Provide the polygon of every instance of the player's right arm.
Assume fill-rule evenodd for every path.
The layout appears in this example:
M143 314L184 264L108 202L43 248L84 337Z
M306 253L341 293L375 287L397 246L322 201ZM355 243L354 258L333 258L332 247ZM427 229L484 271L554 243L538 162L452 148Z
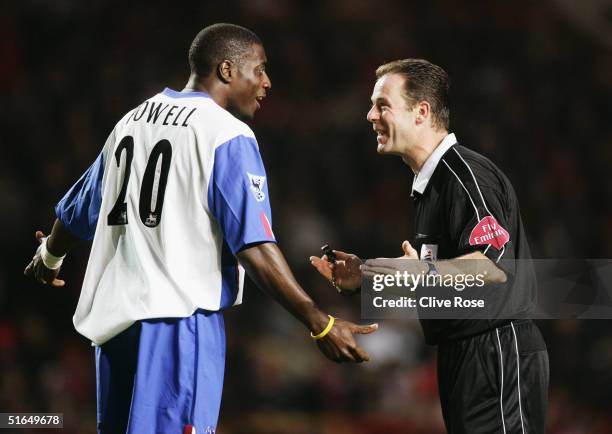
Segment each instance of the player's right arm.
M39 243L39 246L31 261L24 270L24 275L31 277L43 284L49 284L55 287L64 286L65 281L57 279L63 258L80 240L91 240L95 233L102 196L102 182L106 152L114 144L115 134L114 129L109 136L102 151L93 163L68 191L55 207L56 216L51 233L48 237L40 230L35 232L35 236Z
M41 231L36 231L35 236L40 245L33 258L24 271L24 275L34 278L38 282L44 284L49 284L55 287L59 287L64 286L65 282L57 277L60 271L61 263L57 266L49 265L54 268L49 268L45 262L46 258L49 254L53 258L63 258L71 248L80 241L65 228L59 219L56 219L53 226L51 233L48 237ZM43 243L47 253L45 259L43 259Z
M248 246L236 255L252 280L265 292L277 301L298 319L315 335L324 330L329 321L329 317L318 308L314 302L296 281L282 253L275 243L263 243L252 246ZM320 349L329 359L338 362L360 362L369 360L369 355L356 344L353 334L368 334L374 332L377 328L376 324L362 326L336 318L334 325L325 337L316 341Z
M315 336L326 330L330 320L329 316L322 312L296 281L282 253L278 247L272 229L272 219L265 170L255 138L249 135L243 135L232 138L216 147L212 174L208 188L208 202L209 208L219 225L228 248L236 257L258 287L275 299L307 327ZM336 320L333 326L323 338L317 340L320 350L329 358L337 362L358 362L369 360L369 356L355 342L353 334L372 333L378 326L361 326L341 320Z

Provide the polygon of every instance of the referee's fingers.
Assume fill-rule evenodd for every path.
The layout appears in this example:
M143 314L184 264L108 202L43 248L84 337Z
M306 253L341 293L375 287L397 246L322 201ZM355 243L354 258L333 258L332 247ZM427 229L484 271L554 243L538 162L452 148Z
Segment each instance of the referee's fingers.
M418 259L418 255L417 251L413 248L409 241L405 240L402 244L402 249L404 253L404 255L411 258Z

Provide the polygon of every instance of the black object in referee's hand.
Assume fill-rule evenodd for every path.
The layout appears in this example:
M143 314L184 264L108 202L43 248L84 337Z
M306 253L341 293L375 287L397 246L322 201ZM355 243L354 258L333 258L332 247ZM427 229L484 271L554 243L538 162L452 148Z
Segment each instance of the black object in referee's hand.
M327 258L328 262L335 263L336 261L336 255L328 244L325 244L325 245L321 247L323 254L327 256Z

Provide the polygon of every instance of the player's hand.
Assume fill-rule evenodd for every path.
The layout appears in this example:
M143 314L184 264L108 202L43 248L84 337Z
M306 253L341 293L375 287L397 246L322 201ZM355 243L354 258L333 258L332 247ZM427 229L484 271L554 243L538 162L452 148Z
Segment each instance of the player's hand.
M334 325L330 331L324 338L317 340L317 344L322 353L329 359L338 363L349 362L359 363L370 360L368 353L358 346L353 335L356 334L370 334L378 329L378 324L362 325L358 325L351 322L339 319L335 319Z
M47 268L42 260L40 253L40 245L31 261L24 270L24 275L33 278L38 282L44 284L48 284L54 287L62 287L66 284L64 280L57 279L60 269L60 268L54 270ZM36 231L35 237L40 244L45 236L42 231Z
M417 252L408 241L403 241L402 248L404 255L397 258L380 258L367 260L361 267L363 275L370 277L376 274L394 274L398 271L403 272L407 272L410 274L418 274L429 269L420 259ZM404 259L407 261L398 261L395 259Z
M362 273L360 269L362 262L360 258L353 254L349 254L341 251L333 250L336 257L336 263L329 262L327 256L324 254L321 258L313 256L309 258L311 263L323 277L333 284L332 279L334 279L335 285L340 290L346 291L350 293L361 287L362 279Z

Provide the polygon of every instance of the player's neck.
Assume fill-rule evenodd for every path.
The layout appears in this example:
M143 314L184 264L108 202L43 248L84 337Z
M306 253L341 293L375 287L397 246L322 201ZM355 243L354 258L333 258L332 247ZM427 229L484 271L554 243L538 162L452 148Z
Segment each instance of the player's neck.
M189 79L183 90L184 92L189 91L197 91L206 93L220 106L227 109L228 100L225 88L219 85L220 83L215 79L202 79L192 74Z
M404 155L402 155L402 159L411 169L415 173L419 173L425 163L437 147L448 134L448 132L444 130L443 131L429 130L412 146L408 147Z

